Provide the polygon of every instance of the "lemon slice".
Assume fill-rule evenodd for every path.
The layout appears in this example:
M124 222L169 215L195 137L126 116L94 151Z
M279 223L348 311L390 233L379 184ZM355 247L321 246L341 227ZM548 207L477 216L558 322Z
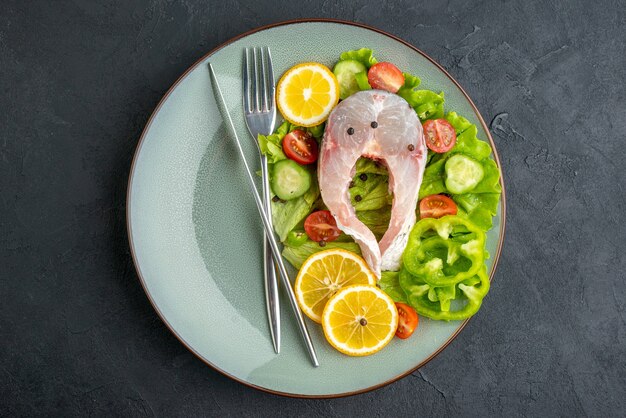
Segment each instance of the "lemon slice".
M284 118L293 124L305 127L315 126L326 120L334 106L339 102L339 86L335 75L325 66L319 63L309 62L294 66L285 73L278 82L276 95L277 106Z
M395 334L398 324L398 312L392 299L383 291L376 286L364 285L347 286L337 292L328 302L323 312L322 319L323 331L328 342L339 351L350 356L364 356L373 354L379 351L389 343Z
M303 312L314 321L320 323L323 310L329 298L342 288L346 286L361 284L372 285L376 284L376 278L363 259L354 253L341 249L329 249L311 255L303 264L296 278L295 289L296 298Z

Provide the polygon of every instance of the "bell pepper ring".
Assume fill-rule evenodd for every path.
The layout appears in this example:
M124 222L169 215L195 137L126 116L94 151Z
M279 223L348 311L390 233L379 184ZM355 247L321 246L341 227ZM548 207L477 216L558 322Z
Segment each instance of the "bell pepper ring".
M486 255L484 250L485 234L482 230L468 220L455 215L451 215L440 218L425 218L416 223L409 236L408 242L403 255L403 267L412 275L418 277L428 284L439 287L453 285L477 275L484 262Z
M402 268L399 274L399 283L405 292L409 303L420 315L437 320L464 320L474 315L479 309L485 296L489 292L490 284L485 265L475 275L454 285L436 287L424 282L421 278L411 275L406 268Z

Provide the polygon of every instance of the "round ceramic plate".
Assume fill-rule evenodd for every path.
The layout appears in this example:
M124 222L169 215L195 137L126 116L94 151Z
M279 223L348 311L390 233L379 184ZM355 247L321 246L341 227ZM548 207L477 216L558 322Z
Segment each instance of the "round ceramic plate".
M274 354L265 311L262 270L262 225L233 141L228 135L213 95L207 63L212 62L230 111L251 162L258 162L257 152L245 126L242 110L242 56L244 47L267 46L271 48L276 77L299 62L316 61L332 67L342 51L366 47L374 49L377 60L394 62L399 68L421 77L423 88L445 92L447 110L454 110L478 126L479 136L493 143L482 119L471 101L458 85L443 69L414 47L392 36L374 29L344 22L324 20L288 22L259 29L230 41L205 56L184 73L162 99L143 132L134 160L129 181L127 216L130 243L137 271L148 296L159 315L181 342L206 363L228 376L250 386L283 395L321 397L342 396L376 388L400 378L429 361L457 335L467 322L445 322L422 319L415 335L407 341L394 340L378 354L362 358L347 357L334 350L325 340L320 326L307 320L320 363L317 369L311 365L286 298L282 299L282 345L280 354ZM493 275L504 233L504 193L500 208L488 235L489 271ZM493 303L488 296L484 303Z

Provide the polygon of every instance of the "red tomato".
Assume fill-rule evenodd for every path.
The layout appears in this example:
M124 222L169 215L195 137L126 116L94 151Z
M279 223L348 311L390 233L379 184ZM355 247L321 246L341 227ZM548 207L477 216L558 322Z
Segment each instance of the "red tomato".
M282 144L284 152L287 157L302 165L310 164L316 161L319 153L317 141L313 137L311 134L302 130L295 130L284 136Z
M368 81L372 88L377 89L385 90L395 94L405 82L402 72L393 64L388 62L381 62L373 65L368 72Z
M399 316L398 327L395 335L400 338L403 339L410 337L418 326L419 321L418 316L415 310L411 307L405 304L397 302L395 304L398 311Z
M429 218L439 218L448 215L456 215L458 210L454 201L445 195L431 195L422 199L419 204L420 219Z
M424 134L428 148L437 153L443 153L448 151L453 148L456 142L456 134L455 130L449 122L444 119L437 119L433 120L428 120L423 124Z
M318 242L325 241L323 242L333 241L338 238L341 232L337 226L335 219L328 210L322 210L311 213L306 219L304 225L304 229L311 240Z

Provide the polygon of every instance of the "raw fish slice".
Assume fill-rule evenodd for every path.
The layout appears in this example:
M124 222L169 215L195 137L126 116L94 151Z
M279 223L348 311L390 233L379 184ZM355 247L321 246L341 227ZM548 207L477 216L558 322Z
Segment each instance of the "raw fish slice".
M331 113L328 120L318 162L318 177L322 198L337 222L339 229L352 236L359 245L364 258L375 274L380 277L381 270L398 270L400 259L408 238L408 233L416 221L415 208L426 162L427 153L421 124L414 111L405 100L394 94L379 90L369 90L356 93L340 103ZM390 177L390 190L394 196L390 224L379 245L372 231L356 217L356 212L350 201L349 184L354 174L356 161L362 156L378 160L387 165Z

